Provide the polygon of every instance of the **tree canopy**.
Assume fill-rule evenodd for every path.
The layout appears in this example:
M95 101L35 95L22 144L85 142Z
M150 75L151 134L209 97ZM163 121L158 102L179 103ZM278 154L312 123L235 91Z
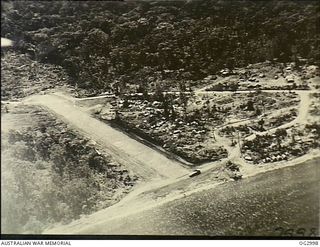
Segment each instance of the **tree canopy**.
M277 61L288 62L292 61L297 57L305 58L312 63L318 63L320 59L319 46L319 3L315 1L228 1L224 0L216 1L197 0L193 1L127 1L121 2L95 1L91 2L83 1L26 2L24 1L2 2L1 35L15 41L19 49L34 55L37 60L62 65L80 87L107 90L115 90L114 81L122 81L121 85L134 84L141 84L140 80L146 80L151 88L148 78L144 76L152 71L153 76L157 75L159 80L170 80L173 84L175 79L194 80L201 79L206 75L215 73L222 68L240 67L253 63L276 59Z

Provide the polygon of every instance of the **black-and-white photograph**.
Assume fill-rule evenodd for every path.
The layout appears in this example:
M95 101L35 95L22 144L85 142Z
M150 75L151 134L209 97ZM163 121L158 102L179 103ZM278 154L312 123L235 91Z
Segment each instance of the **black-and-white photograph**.
M179 0L65 1L1 1L1 234L5 236L16 235L31 236L97 236L123 239L127 236L162 238L197 237L206 239L223 238L319 238L320 206L320 6L319 1L190 0Z

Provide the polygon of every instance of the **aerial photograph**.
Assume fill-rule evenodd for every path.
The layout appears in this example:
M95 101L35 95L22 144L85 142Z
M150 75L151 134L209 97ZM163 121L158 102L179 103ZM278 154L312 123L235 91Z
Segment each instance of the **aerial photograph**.
M1 235L45 236L49 235L117 237L156 238L269 238L320 238L320 2L291 0L278 1L228 0L168 0L64 1L1 1Z

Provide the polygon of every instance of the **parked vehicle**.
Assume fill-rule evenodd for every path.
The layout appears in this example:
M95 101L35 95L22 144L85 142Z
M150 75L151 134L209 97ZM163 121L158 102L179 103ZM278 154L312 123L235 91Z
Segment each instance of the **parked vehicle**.
M189 177L193 177L198 175L201 174L201 171L197 169L193 171L194 172L190 174Z

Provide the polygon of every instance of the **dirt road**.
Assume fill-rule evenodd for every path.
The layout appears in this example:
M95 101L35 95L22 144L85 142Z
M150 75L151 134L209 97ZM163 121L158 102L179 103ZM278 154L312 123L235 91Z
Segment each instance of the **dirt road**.
M130 215L121 220L117 219L95 225L95 221L77 230L80 234L118 234L187 235L224 236L228 235L245 236L279 236L279 232L276 227L293 228L297 226L317 230L313 233L319 235L319 195L318 191L319 181L319 160L312 160L298 166L285 168L280 171L273 171L243 180L224 184L209 190L205 190L142 212Z
M168 202L183 198L200 191L214 188L217 184L213 180L204 184L200 180L197 182L186 179L190 171L177 161L169 159L157 151L137 141L101 122L95 119L74 104L73 98L65 95L53 94L49 95L39 95L28 98L25 102L31 104L36 104L44 106L62 118L83 134L91 138L99 144L113 156L116 160L141 177L146 181L139 185L126 197L120 202L104 210L98 212L92 215L88 218L83 218L66 226L58 226L46 232L49 233L97 233L98 229L105 229L107 233L109 228L113 224L111 220L122 219L127 216L153 208ZM215 132L217 140L227 148L228 152L228 158L241 166L242 171L246 176L252 176L258 173L278 168L275 164L270 166L258 169L248 165L242 158L238 146L231 147L227 139L220 136ZM304 122L308 114L309 97L309 93L302 94L299 110L299 114L295 122ZM192 183L192 189L189 191L181 192L181 183ZM213 167L217 167L221 162L211 164L203 170L212 170ZM167 196L158 195L161 188L167 192ZM296 160L282 166L292 165L300 160ZM202 175L211 174L207 172ZM151 200L150 196L156 198ZM180 189L173 189L178 186Z
M288 128L293 126L296 124L304 124L308 123L307 119L310 105L310 95L312 91L299 91L297 92L300 98L300 101L298 111L298 116L293 120L289 122L274 128L261 132L256 132L260 135L272 134L276 132L277 131L275 130ZM252 140L256 137L256 133L255 133L245 138L248 140Z
M281 166L273 164L260 170L257 169L250 175L240 183L250 187L244 191L238 186L239 182L225 183L210 182L206 181L200 185L207 173L194 178L198 181L190 182L193 180L183 180L161 187L156 186L145 193L136 194L128 200L124 200L110 207L65 225L58 225L53 228L45 230L44 234L155 234L164 234L168 235L173 234L195 234L196 229L205 219L186 218L182 220L180 217L187 214L193 214L196 218L199 214L204 214L205 218L221 218L210 220L216 230L222 228L230 216L235 217L240 210L250 209L243 216L250 217L252 214L252 203L254 202L260 212L264 207L271 203L262 203L253 197L258 193L265 196L266 189L270 186L263 186L257 189L257 183L266 183L273 184L273 180L282 185L274 184L272 188L275 188L275 196L279 190L283 191L283 179L288 179L292 182L295 182L301 189L301 183L299 179L292 179L292 176L283 176L283 168L291 166L303 170L298 164L306 164L315 157L319 160L319 153L316 155L306 155L286 164ZM283 208L287 209L287 202L292 200L287 195L294 190L290 189L284 191L284 196L277 196L272 204L275 208L272 212ZM220 198L228 197L232 194L237 197L241 194L239 205L246 204L235 210L234 206L235 205L234 197L226 202ZM280 170L271 172L278 178L270 178L270 176L265 176L264 173L269 171L281 169ZM233 228L235 222L242 224L244 219L236 221L232 220L228 227ZM291 218L303 219L305 217L298 214L290 214ZM207 198L198 198L207 193L217 193ZM300 197L295 197L299 205L306 201ZM177 218L179 224L174 226L174 231L171 226ZM201 231L212 229L205 224ZM185 226L191 227L188 233L184 232ZM255 222L259 222L260 218L255 218L249 224ZM311 169L311 172L317 179L318 175ZM268 227L273 226L274 222L266 225ZM158 229L161 224L164 228L162 230ZM310 181L310 175L308 175L306 181ZM285 207L279 207L279 204L286 205ZM313 220L317 218L311 213ZM231 185L231 190L225 189ZM212 204L221 204L217 207ZM192 200L191 204L185 202ZM266 197L269 202L271 197ZM165 190L167 195L163 196ZM301 171L296 174L303 174ZM242 196L243 192L247 195ZM297 209L302 208L298 205Z
M109 154L135 174L144 180L153 180L180 177L189 173L188 169L182 166L178 161L169 159L157 151L129 137L123 133L92 117L87 113L83 111L78 107L69 99L58 94L49 94L47 95L37 95L27 98L23 103L40 105L44 106L54 113L58 115L66 122L70 124L84 135L96 142Z

